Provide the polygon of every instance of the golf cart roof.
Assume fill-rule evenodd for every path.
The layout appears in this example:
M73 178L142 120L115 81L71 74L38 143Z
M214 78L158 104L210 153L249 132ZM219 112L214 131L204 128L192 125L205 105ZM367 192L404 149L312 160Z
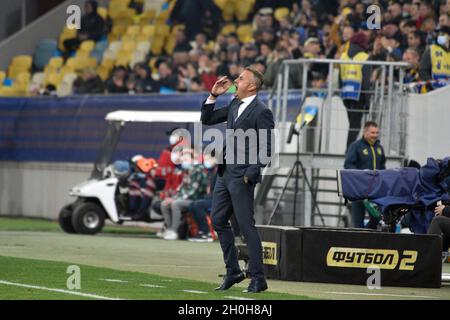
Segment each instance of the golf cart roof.
M200 122L200 111L131 111L119 110L107 114L105 119L108 121L136 122L169 122L174 123Z

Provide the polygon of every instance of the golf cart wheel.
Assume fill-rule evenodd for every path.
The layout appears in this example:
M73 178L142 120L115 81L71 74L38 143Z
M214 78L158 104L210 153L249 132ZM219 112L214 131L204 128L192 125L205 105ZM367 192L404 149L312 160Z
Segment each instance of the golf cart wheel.
M71 234L76 233L76 231L73 226L72 223L72 210L73 208L71 204L62 208L59 214L59 224L62 230L67 233Z
M84 234L89 234L93 235L101 231L104 225L105 219L105 214L103 209L98 205L94 203L90 202L82 203L75 207L72 216L72 222L73 226L77 233Z

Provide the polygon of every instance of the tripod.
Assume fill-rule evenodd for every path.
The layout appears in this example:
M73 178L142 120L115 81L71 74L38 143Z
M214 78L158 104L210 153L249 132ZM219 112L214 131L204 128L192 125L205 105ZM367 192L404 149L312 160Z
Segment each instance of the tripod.
M298 188L299 190L298 182L300 175L299 169L301 171L306 183L311 193L314 207L317 211L324 227L325 226L325 222L316 201L316 193L313 188L306 174L306 171L300 159L300 134L302 130L308 122L304 121L298 130L295 128L296 124L292 123L289 134L287 143L291 143L292 135L296 135L297 137L296 160L289 172L281 193L277 199L276 203L270 216L269 220L267 224L270 225L275 214L284 195L290 180L293 175L295 170L295 183L294 196L293 213L293 217L292 226L295 226L296 221L295 221L297 202Z

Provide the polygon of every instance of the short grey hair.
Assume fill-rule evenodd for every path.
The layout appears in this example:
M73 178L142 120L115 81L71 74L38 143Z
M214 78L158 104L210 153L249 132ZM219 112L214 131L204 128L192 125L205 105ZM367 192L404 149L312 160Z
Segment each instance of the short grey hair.
M249 66L244 69L252 73L254 78L254 82L258 91L260 90L264 83L264 75L259 71L255 68L251 66Z

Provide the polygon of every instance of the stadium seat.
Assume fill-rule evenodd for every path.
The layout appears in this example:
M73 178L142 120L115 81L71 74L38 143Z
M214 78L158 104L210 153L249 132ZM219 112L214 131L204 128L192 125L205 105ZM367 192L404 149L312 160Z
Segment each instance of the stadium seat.
M114 66L117 67L122 66L127 68L129 63L131 60L131 56L129 55L120 55L116 60Z
M14 57L10 66L9 65L8 74L9 78L14 79L15 79L18 74L22 72L29 72L31 68L33 60L31 56L27 55L20 55L15 57Z
M68 39L75 38L77 34L77 30L75 29L70 29L66 27L65 27L60 35L58 43L58 48L63 51L65 50L64 45L64 41Z
M162 52L164 45L164 39L160 37L155 37L152 42L151 45L151 53L154 55L160 55Z
M159 23L155 24L155 30L157 30L154 35L155 37L158 36L164 38L168 37L170 34L170 26L164 23Z
M42 72L37 72L35 73L34 73L31 80L31 84L37 85L37 86L41 87L44 82L45 78L45 74Z
M60 74L56 73L49 73L45 78L44 83L44 87L45 87L50 84L54 85L57 88L59 84L61 79L60 78Z
M229 33L236 32L236 25L232 24L228 24L226 25L222 28L220 33L223 35L228 35Z
M62 77L66 74L69 73L74 73L75 71L75 69L69 66L66 65L60 68L59 72Z
M130 27L129 25L126 31L126 35L133 37L133 40L140 32L140 26L136 25L131 25Z
M241 42L244 42L244 39L249 36L252 36L253 32L253 28L251 24L244 24L246 25L242 25L237 28L236 32Z
M15 88L11 87L0 86L0 96L7 97L19 96L20 94Z
M0 85L1 87L6 77L6 73L4 71L0 71Z
M160 12L164 3L167 1L165 0L145 0L143 8L145 12L147 11L154 10L156 14Z
M145 54L148 54L150 50L151 45L149 41L140 41L142 42L138 42L136 49L136 50Z
M102 65L98 66L100 67L97 67L96 71L100 78L104 81L106 81L109 77L111 69Z
M156 11L155 9L151 9L149 10L144 12L140 17L140 19L139 24L144 27L153 23L156 16Z
M280 7L275 10L274 15L275 19L280 22L283 19L287 16L289 16L289 8L285 7Z
M114 41L109 44L108 50L109 50L117 54L120 50L122 46L122 42L120 41Z
M67 96L72 94L73 92L73 84L74 82L77 78L78 77L76 73L69 73L61 77L62 79L57 88L57 95L60 96Z
M223 21L229 22L233 20L234 14L235 13L234 2L236 0L227 0L223 6L222 13L222 18L225 20Z
M76 71L76 70L80 70L84 68L88 65L89 58L86 58L74 57L67 59L66 64L66 65Z
M228 1L229 0L214 0L214 3L222 10L224 9Z
M146 58L146 54L140 51L135 51L130 61L130 68L132 68L132 70L137 63L145 62Z
M63 65L64 61L62 57L52 57L48 63L47 66L49 66L55 68L61 68Z
M122 43L122 46L120 51L127 52L132 52L136 49L137 45L137 43L133 41L127 41Z
M252 11L254 3L252 0L238 0L240 1L235 1L234 8L234 13L238 21L241 22L246 21L250 12Z
M12 87L15 89L20 96L23 96L27 94L30 82L31 76L31 74L27 72L23 72L18 74L14 82Z
M149 38L153 37L155 33L155 26L153 25L149 25L142 27L141 31L141 35L146 37Z
M91 40L87 40L82 42L79 48L79 50L84 51L89 53L94 50L95 46L95 42Z
M107 58L104 57L102 61L100 66L104 67L109 70L112 70L114 66L115 62L115 59Z
M97 10L97 12L106 22L108 14L108 9L104 7L98 7Z
M176 45L176 38L174 36L170 36L167 41L165 45L164 49L167 54L172 55L175 47Z

